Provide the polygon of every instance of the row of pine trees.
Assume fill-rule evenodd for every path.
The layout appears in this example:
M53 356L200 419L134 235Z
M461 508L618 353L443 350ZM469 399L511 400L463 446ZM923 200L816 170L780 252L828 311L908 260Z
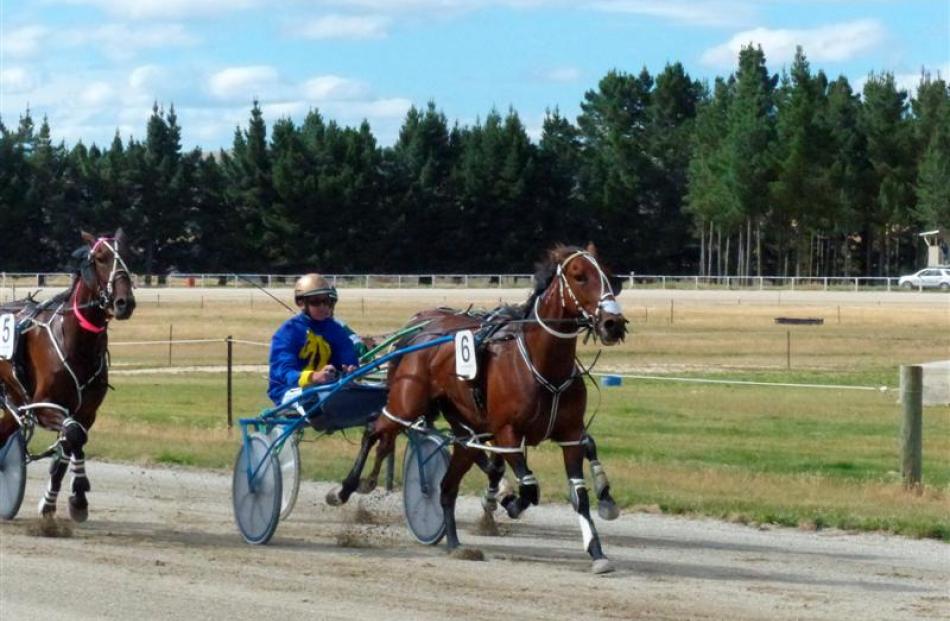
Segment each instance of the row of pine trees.
M153 107L144 141L116 136L109 147L55 144L45 118L37 128L28 110L14 129L0 126L0 269L7 271L63 270L83 228L108 232L122 225L134 242L133 270L152 275L169 271L295 273L317 269L329 273L432 273L527 272L544 249L554 243L594 241L615 272L717 275L888 276L918 267L923 258L919 231L950 226L950 91L945 80L923 73L913 98L896 86L893 74L871 74L857 93L843 76L831 81L822 71L813 71L801 49L790 68L772 75L760 47L742 49L735 73L708 84L692 79L678 62L656 74L611 71L585 96L575 123L554 110L547 113L539 141L531 141L516 111L491 112L471 126L451 125L434 104L410 110L392 147L379 146L368 124L346 128L312 110L300 124L284 117L268 128L255 101L246 128L236 128L232 148L218 152L183 151L175 108Z

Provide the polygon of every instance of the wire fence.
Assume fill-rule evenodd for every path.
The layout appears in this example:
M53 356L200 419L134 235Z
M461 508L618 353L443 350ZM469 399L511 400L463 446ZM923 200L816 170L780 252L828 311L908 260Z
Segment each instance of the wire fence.
M716 290L861 291L888 291L897 288L899 279L895 277L830 276L824 277L780 276L705 276L659 275L629 273L620 275L626 287L633 288ZM431 274L326 274L334 286L341 288L530 288L533 282L533 274ZM161 275L134 275L134 284L138 287L165 288L291 288L299 275L244 273L173 273ZM64 272L0 272L0 289L66 287L71 283L72 274Z

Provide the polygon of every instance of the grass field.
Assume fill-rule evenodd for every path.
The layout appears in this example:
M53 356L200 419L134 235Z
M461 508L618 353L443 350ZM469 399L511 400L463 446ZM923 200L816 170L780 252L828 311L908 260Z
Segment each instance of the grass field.
M900 411L896 391L864 391L682 383L656 380L626 380L622 387L591 391L590 410L597 413L592 427L619 503L632 509L709 515L737 521L884 531L950 540L950 407L927 407L924 412L924 488L919 494L903 491L898 470ZM624 345L604 350L597 369L650 375L897 388L899 365L950 357L950 305L925 307L846 304L800 306L693 302L637 304L634 291L622 298L633 332ZM89 453L92 458L230 469L240 431L229 434L225 424L225 375L220 372L159 372L170 363L168 344L128 346L113 345L113 392L109 395L91 437ZM140 304L132 321L113 324L109 336L114 343L167 339L170 325L175 339L216 338L218 343L174 346L171 366L224 365L224 336L264 343L287 314L279 305L259 298L253 301ZM413 312L430 304L407 297L401 301L345 298L337 312L363 334L393 331ZM306 442L303 448L304 477L339 480L356 454L357 432ZM559 448L543 446L530 452L530 465L539 475L546 500L564 500L567 491ZM251 417L268 405L263 371L235 375L234 415ZM234 347L236 364L266 364L267 349L240 343ZM774 324L777 316L824 317L824 326L787 326ZM448 292L444 303L465 307L465 290ZM472 493L485 483L480 475L471 475L465 484ZM581 358L591 361L597 348L583 346ZM157 369L129 375L122 371Z

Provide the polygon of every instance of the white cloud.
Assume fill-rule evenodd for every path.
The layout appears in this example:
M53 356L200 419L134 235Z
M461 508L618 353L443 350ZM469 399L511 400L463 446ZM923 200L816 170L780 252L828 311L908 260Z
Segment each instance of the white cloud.
M111 23L88 29L69 29L55 34L57 43L70 47L76 47L94 45L99 47L105 55L113 59L128 59L144 49L157 49L173 47L183 47L198 44L198 38L191 34L181 24L161 24L153 26L132 27L126 24Z
M332 100L350 100L368 97L369 89L365 83L355 80L343 78L335 75L326 75L309 79L302 85L301 89L304 97L317 102Z
M304 115L309 107L305 101L281 101L266 104L261 106L262 112L269 125L276 119Z
M755 9L748 3L718 0L693 1L677 0L603 0L590 3L591 8L607 12L634 14L665 19L675 22L706 26L725 26L747 23L755 16Z
M0 69L0 90L5 94L14 94L28 92L36 87L36 81L32 76L28 70L23 67L13 66Z
M96 7L111 15L133 20L158 19L178 19L192 17L214 18L232 12L263 5L262 0L60 0L66 4L79 5Z
M210 77L208 87L211 94L215 97L221 99L240 99L248 102L255 97L263 98L279 86L279 78L277 70L271 66L260 65L256 66L232 67L218 72Z
M79 95L78 99L80 104L90 107L97 107L102 105L113 99L115 92L112 86L108 83L103 81L94 82L85 87Z
M160 88L168 83L170 77L169 73L165 68L153 64L138 66L129 73L128 83L131 88L137 91L153 91Z
M310 39L361 39L382 38L387 34L386 29L390 19L379 16L355 16L330 14L293 26L289 31L295 36Z
M895 85L898 90L905 90L909 97L916 97L917 88L920 84L922 75L922 71L929 73L931 80L942 79L946 82L950 82L950 61L925 65L919 70L915 72L894 72L894 77ZM870 76L866 74L850 80L849 81L855 94L863 92L864 86Z
M33 57L41 50L49 34L49 29L42 26L34 25L6 31L0 39L0 48L5 56L20 58Z
M581 77L581 71L575 67L564 66L546 70L539 72L538 76L542 81L557 83L570 83L577 82Z
M751 44L761 45L770 64L789 62L794 58L796 46L801 45L808 59L813 62L836 62L851 59L880 45L885 40L886 30L878 20L864 19L810 29L795 30L758 28L737 33L727 42L709 49L701 57L702 62L708 65L722 67L734 67L741 47Z
M410 100L403 98L387 98L361 102L348 106L350 114L347 116L355 122L365 117L372 119L375 118L402 118L408 111L412 104ZM346 113L342 110L340 110L341 115Z

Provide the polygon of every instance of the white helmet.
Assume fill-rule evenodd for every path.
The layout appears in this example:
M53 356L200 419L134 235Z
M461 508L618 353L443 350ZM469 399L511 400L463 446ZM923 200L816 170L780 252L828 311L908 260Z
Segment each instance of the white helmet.
M329 282L326 278L319 274L315 273L309 273L297 279L294 289L294 300L299 304L304 298L322 295L327 295L335 302L338 298L337 291Z

